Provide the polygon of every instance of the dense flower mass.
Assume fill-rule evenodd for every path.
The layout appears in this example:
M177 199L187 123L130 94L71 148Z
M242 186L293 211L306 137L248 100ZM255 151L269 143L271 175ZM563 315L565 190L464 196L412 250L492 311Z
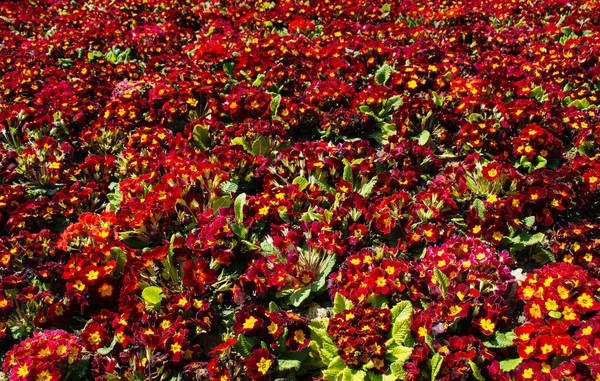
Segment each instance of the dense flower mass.
M0 4L0 379L45 381L94 379L107 381L186 380L462 380L535 381L600 379L600 8L592 0L473 0L318 1L60 0L10 0Z
M332 337L334 342L338 348L338 353L343 361L348 365L356 367L371 363L376 371L383 373L387 371L384 357L386 352L385 338L391 329L390 312L388 309L375 308L367 306L358 306L351 309L346 310L335 315L330 321L328 327L328 334Z

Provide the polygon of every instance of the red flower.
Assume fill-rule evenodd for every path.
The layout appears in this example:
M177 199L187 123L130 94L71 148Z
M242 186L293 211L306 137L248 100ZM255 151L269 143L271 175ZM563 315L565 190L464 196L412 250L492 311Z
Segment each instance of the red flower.
M483 177L487 180L490 181L496 180L501 174L501 170L500 166L496 163L490 163L483 167L482 172Z
M237 343L237 340L233 338L229 338L222 343L214 347L209 353L209 354L213 355L221 353L226 353L229 349L230 348Z
M268 350L263 348L259 348L254 350L251 355L246 361L246 365L248 370L248 376L255 381L265 380L269 379L270 373L275 369L276 365L276 359Z
M191 260L185 262L183 266L183 272L182 283L187 287L197 287L201 293L206 290L206 286L214 284L218 280L216 272L209 267L209 263L203 259L199 258L196 263Z
M310 341L310 331L307 326L302 326L298 324L293 324L288 327L288 331L286 344L287 348L293 351L297 351L301 350L305 348L309 345Z

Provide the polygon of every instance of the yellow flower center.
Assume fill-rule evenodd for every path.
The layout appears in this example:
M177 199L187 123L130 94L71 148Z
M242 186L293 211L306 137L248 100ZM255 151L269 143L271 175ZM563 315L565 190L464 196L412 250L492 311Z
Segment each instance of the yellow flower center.
M258 321L254 316L250 316L250 317L246 319L243 325L243 329L250 330L248 329L253 329Z
M294 339L300 344L305 344L303 343L307 340L306 339L304 332L301 330L296 330L294 333ZM591 327L589 327L590 329L591 331Z
M258 372L264 375L268 372L272 363L272 360L265 358L261 358L257 365Z

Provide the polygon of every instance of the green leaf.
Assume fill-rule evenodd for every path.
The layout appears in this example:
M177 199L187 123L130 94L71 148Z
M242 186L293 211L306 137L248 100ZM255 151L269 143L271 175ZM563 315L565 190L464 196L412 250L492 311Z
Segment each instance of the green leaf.
M437 353L432 357L431 362L431 381L433 381L436 379L437 375L441 369L443 362L443 357L438 353Z
M483 201L479 199L475 199L473 202L473 206L477 209L479 219L485 219L486 208Z
M522 243L526 246L532 246L537 244L546 242L546 237L543 232L539 232L537 233L532 235L530 234L524 233L520 235L521 239L521 243Z
M427 130L423 130L419 136L418 143L421 146L423 146L427 144L430 138L431 133Z
M309 184L308 179L307 181L304 177L298 176L292 182L292 184L298 184L298 188L300 192L304 190Z
M399 362L395 362L390 365L390 368L391 374L401 380L405 379L407 374L404 370L404 364ZM410 358L410 353L409 356Z
M434 91L433 90L432 94L434 101L434 102L438 107L442 107L444 102L444 98Z
M409 336L410 332L410 320L396 320L393 325L392 337L397 344L403 344Z
M296 360L283 359L279 358L277 364L277 370L281 371L298 370L299 370L302 364L300 361Z
M193 138L199 145L202 150L208 149L210 141L209 126L205 126L199 124L194 127L193 132Z
M241 223L231 223L231 221L229 225L230 229L234 232L234 234L243 239L245 239L248 231L246 227Z
M325 264L323 265L319 275L311 285L311 292L318 292L325 286L328 275L330 274L336 262L336 255L330 255L326 260Z
M367 303L371 304L373 307L378 308L387 308L387 304L388 300L387 296L383 295L372 294L367 297Z
M385 102L384 114L388 114L391 112L389 111L394 111L398 110L401 105L403 104L403 100L401 96L400 95L396 95L387 99Z
M219 209L222 208L231 206L232 200L231 196L224 196L214 200L212 207L213 213L216 214Z
M295 307L299 307L302 303L304 301L310 296L311 290L311 285L307 285L300 288L296 290L290 295L289 300L291 304Z
M253 348L254 350L255 341L251 338L246 337L242 334L240 334L237 339L237 343L235 345L236 350L245 358L247 358L251 355Z
M173 284L179 282L179 276L177 266L174 260L174 242L176 238L181 237L180 233L176 233L171 236L169 245L167 253L167 265L165 270L168 271L169 276Z
M267 137L261 136L259 136L252 144L252 151L253 155L258 156L265 156L265 157L269 154L270 150L270 145Z
M346 365L344 361L337 355L330 363L327 369L323 371L323 378L328 381L335 381L338 375L346 369Z
M552 311L548 313L549 316L556 319L560 319L562 316L561 312L557 311Z
M112 193L108 193L107 196L110 206L110 210L115 211L117 211L119 208L123 198L122 192L120 190L118 183L111 183L112 186L112 184L116 184Z
M369 198L372 192L373 188L377 182L379 177L375 176L367 183L363 185L359 192L359 194L365 198Z
M519 357L520 358L510 359L506 359L499 362L500 368L503 372L509 372L515 369L520 365L523 360L523 359Z
M242 224L244 219L244 216L243 209L246 202L246 194L244 193L240 193L236 198L234 202L234 212L236 221L238 224Z
M219 187L222 193L226 194L233 193L237 192L238 186L237 182L233 180L227 180L222 183Z
M357 371L357 370L347 367L343 369L341 380L344 381L354 381L355 378L354 377Z
M272 118L276 116L281 102L281 96L282 95L278 94L277 95L273 97L270 103L270 108L271 116Z
M162 288L154 286L150 286L145 288L144 288L142 292L142 297L146 302L147 304L152 305L156 305L160 303L165 296L163 292Z
M371 108L367 105L362 105L360 106L359 107L359 111L364 112L362 113L372 114L372 112Z
M389 79L391 75L392 71L392 67L388 64L386 63L383 65L376 71L375 78L376 83L380 85L385 85Z
M260 87L264 81L265 77L265 75L263 74L259 74L257 77L257 78L252 84L253 87Z
M337 314L347 309L353 308L354 307L353 303L341 294L337 293L334 298L333 308L333 312Z
M110 249L111 257L115 260L116 264L116 266L114 270L113 269L113 274L118 277L123 273L123 269L125 265L127 262L127 257L124 251L118 247L114 247Z
M547 164L547 159L540 155L538 155L537 158L537 163L534 167L534 170L545 168Z
M479 381L486 381L484 377L482 375L477 365L477 364L470 360L469 359L468 363L472 371L474 378Z
M532 255L532 258L540 264L544 265L551 262L556 262L556 256L550 251L546 249L542 249L537 251Z
M402 301L397 304L391 309L391 320L394 322L398 321L409 320L412 312L412 304L408 301Z
M406 347L406 346L399 345L390 349L391 356L392 355L395 359L395 363L397 363L402 365L411 357L413 350L413 348Z
M535 222L535 216L528 216L523 219L524 224L529 228L531 228Z
M252 153L252 149L244 138L240 137L235 137L237 138L232 139L230 145L232 146L237 145L241 145L248 153Z
M350 164L346 164L344 167L343 174L343 179L351 183L354 183L354 177L352 169Z
M232 78L234 77L235 63L236 62L227 62L222 66L224 66L224 70L229 77Z
M514 332L510 331L505 333L499 332L495 332L494 336L488 341L483 341L484 346L491 348L505 348L510 347L514 345L514 339L518 338Z
M117 338L115 335L109 346L100 348L96 350L97 353L103 356L105 356L109 354L114 348L117 342Z
M446 276L439 268L435 267L434 269L434 273L437 280L437 283L443 296L447 295L448 286L450 285L450 282Z
M313 177L311 177L311 182L312 182L320 187L319 188L325 191L330 193L334 193L336 192L335 188L332 187L323 181L317 179Z

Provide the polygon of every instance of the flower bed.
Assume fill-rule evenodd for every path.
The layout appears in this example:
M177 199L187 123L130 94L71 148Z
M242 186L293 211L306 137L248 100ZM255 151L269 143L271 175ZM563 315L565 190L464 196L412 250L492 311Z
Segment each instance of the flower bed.
M358 380L600 380L600 70L600 13L595 2L585 0L479 1L231 1L100 0L96 1L34 0L0 2L0 376L13 380Z

